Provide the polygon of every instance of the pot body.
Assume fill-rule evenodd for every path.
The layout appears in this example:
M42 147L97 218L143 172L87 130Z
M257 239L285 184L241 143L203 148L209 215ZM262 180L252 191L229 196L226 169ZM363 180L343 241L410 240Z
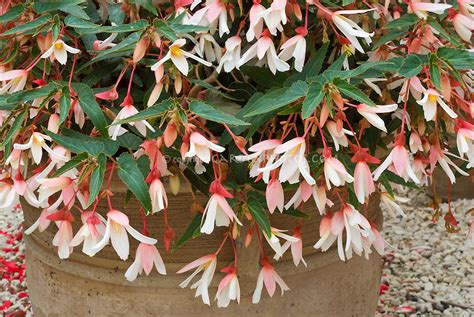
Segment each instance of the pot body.
M311 247L319 238L319 223L321 219L313 203L305 205L305 209L311 216L302 227L303 254L308 266L294 267L289 250L284 258L272 264L291 289L281 297L278 289L271 299L264 289L259 305L252 304L251 300L259 269L259 251L255 236L249 248L242 247L242 241L237 241L239 257L239 278L241 289L241 301L239 306L234 301L226 308L218 308L213 300L210 307L203 304L200 298L194 298L195 290L180 289L178 285L188 274L179 275L175 274L178 269L197 258L216 251L223 237L217 232L190 240L173 254L165 252L162 244L158 246L166 265L168 276L161 276L155 270L148 276L139 276L135 282L128 282L124 277L124 273L133 260L137 243L131 239L131 255L129 261L121 261L110 246L91 258L81 252L78 246L68 260L60 260L57 256L57 251L51 244L56 228L53 224L43 233L35 232L29 236L25 236L28 286L35 316L227 316L373 316L377 305L379 285L381 276L381 258L374 250L369 260L355 255L352 259L345 263L339 260L336 249L332 248L323 254ZM168 218L170 223L176 230L178 236L185 231L193 216L189 211L192 200L190 192L182 192L177 196L169 196ZM137 202L132 200L127 206L123 206L125 191L117 193L118 184L113 199L113 206L129 215L132 226L140 229L140 218ZM275 228L290 229L298 223L294 218L284 215L273 215L270 220ZM151 236L160 238L163 232L161 213L148 217L148 225ZM368 217L381 226L382 218L378 199L371 199ZM232 261L232 249L226 245L218 257L218 269L227 265ZM39 215L39 211L24 204L25 228L32 224ZM223 275L217 272L209 290L212 298ZM104 204L98 210L107 211ZM270 259L273 252L267 248Z
M451 200L464 199L474 199L474 176L471 172L471 176L461 176L456 179L456 183L450 185L450 180L443 170L438 168L433 171L433 177L436 187L436 194L441 198L443 202L448 202L448 186L450 186L450 194ZM429 186L428 190L432 195L433 191L432 186Z

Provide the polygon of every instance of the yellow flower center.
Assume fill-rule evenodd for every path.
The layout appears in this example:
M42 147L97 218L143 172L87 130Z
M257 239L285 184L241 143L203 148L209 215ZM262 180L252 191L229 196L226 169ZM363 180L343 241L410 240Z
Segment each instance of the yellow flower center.
M171 54L177 57L178 57L182 56L182 52L180 48L177 46L171 46L170 49Z
M62 49L63 47L63 43L61 42L56 42L54 45L56 49Z
M111 221L112 225L112 228L116 231L114 232L119 232L121 229L121 225L118 223L114 221Z
M434 103L437 102L437 96L435 95L429 94L428 96L428 100L430 103Z

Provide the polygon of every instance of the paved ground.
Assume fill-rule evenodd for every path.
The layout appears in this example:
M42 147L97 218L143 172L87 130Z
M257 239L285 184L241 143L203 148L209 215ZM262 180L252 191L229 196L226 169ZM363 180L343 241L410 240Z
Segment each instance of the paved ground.
M461 233L449 235L444 229L444 222L431 223L432 211L428 206L431 199L424 193L411 190L402 194L412 200L403 205L407 218L393 217L386 213L384 229L383 233L387 243L383 277L381 288L382 293L377 316L410 315L420 315L474 316L474 244L466 240L467 227L462 220ZM4 311L8 317L31 315L25 278L24 253L21 229L22 216L20 211L5 215L0 213L0 311ZM452 203L453 211L458 219L470 217L468 210L474 207L474 200L459 200ZM447 207L444 203L442 207L445 211Z

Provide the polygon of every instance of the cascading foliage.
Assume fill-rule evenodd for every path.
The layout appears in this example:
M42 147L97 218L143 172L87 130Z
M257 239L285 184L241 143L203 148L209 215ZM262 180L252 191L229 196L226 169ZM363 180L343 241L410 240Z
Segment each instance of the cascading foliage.
M22 200L39 209L39 218L26 232L43 231L54 221L58 229L53 242L63 260L82 244L82 252L92 257L110 242L122 261L129 257L129 235L140 242L134 261L124 275L130 282L156 268L161 275L167 273L153 236L161 236L167 251L200 234L217 234L214 227L226 227L219 249L184 266L178 273L197 270L179 286L196 288L196 295L210 306L208 288L213 279L221 249L226 245L236 249L236 239L243 239L245 245L258 238L262 263L252 301L258 304L264 286L271 297L278 283L282 292L290 289L271 265L290 249L295 265L303 264L301 227L272 228L273 212L300 218L299 224L312 214L304 207L313 200L322 218L319 237L314 237L315 248L325 251L336 243L340 259L346 261L355 254L383 253L384 242L375 224L365 217L370 197L375 193L388 208L403 215L393 186L420 187L433 184L432 171L440 165L452 184L474 166L474 109L472 84L474 9L471 0L433 2L407 1L231 0L122 0L12 1L4 1L0 8L0 82L0 212L11 212ZM204 207L195 199L189 207L196 216L185 232L177 239L172 223L167 221L168 195L179 195L180 187L189 186L195 198L197 193L209 197ZM111 182L117 175L138 202L144 225L139 230L130 226L128 216L111 203ZM216 297L218 307L228 306L231 300L240 301L237 251L233 263L224 263ZM449 232L458 232L455 210L444 213L435 205L434 220L442 216ZM154 217L165 223L164 232L147 232L147 221ZM74 233L71 222L80 220L82 227ZM265 250L274 250L275 258L267 258ZM201 279L189 284L200 271ZM102 200L108 208L97 207Z

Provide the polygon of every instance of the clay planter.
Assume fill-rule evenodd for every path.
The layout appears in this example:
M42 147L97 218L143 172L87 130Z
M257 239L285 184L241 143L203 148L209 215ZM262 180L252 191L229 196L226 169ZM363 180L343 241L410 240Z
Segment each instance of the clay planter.
M462 176L457 178L455 184L450 184L450 192L451 200L464 199L474 199L474 176L472 173L471 176ZM441 168L434 170L433 177L436 187L436 194L441 198L443 202L448 202L448 184L450 180ZM431 194L433 194L432 186L429 186L428 189Z
M132 283L124 279L124 274L134 257L137 243L131 238L131 256L127 262L121 261L109 245L94 257L87 257L78 246L68 260L59 260L57 251L51 244L55 229L53 224L46 232L40 233L36 231L30 236L25 236L28 286L35 316L210 316L219 315L228 316L373 316L377 305L379 284L381 275L381 258L374 250L369 260L356 256L346 263L340 261L334 248L325 253L316 252L312 245L319 239L319 227L320 217L314 205L306 205L307 210L311 216L302 229L304 246L303 253L308 265L295 268L289 253L273 265L291 289L281 297L278 289L273 298L269 298L265 290L258 305L251 304L251 299L259 270L257 241L255 237L249 248L239 247L239 277L242 295L240 306L233 302L226 308L218 308L213 301L210 307L203 304L200 298L194 298L195 290L181 289L178 285L187 275L176 275L176 271L190 261L215 251L223 237L217 232L189 241L174 253L166 253L162 245L162 213L148 217L149 234L158 238L160 251L166 265L168 276L162 276L154 271L148 277L142 276ZM176 229L178 237L184 232L193 217L190 212L191 196L189 192L183 192L176 196L169 195L169 221ZM123 206L125 191L124 187L114 186L113 206L129 215L131 224L136 228L140 228L140 218L136 202L131 201L127 206ZM292 217L282 215L271 218L273 227L291 229L296 222ZM377 199L371 199L368 216L381 227L382 216ZM29 227L39 215L39 211L24 204L25 228ZM218 259L218 268L222 268L233 260L231 247L223 249ZM209 292L212 297L223 274L216 273ZM75 233L80 222L76 219ZM107 210L105 204L98 211Z

